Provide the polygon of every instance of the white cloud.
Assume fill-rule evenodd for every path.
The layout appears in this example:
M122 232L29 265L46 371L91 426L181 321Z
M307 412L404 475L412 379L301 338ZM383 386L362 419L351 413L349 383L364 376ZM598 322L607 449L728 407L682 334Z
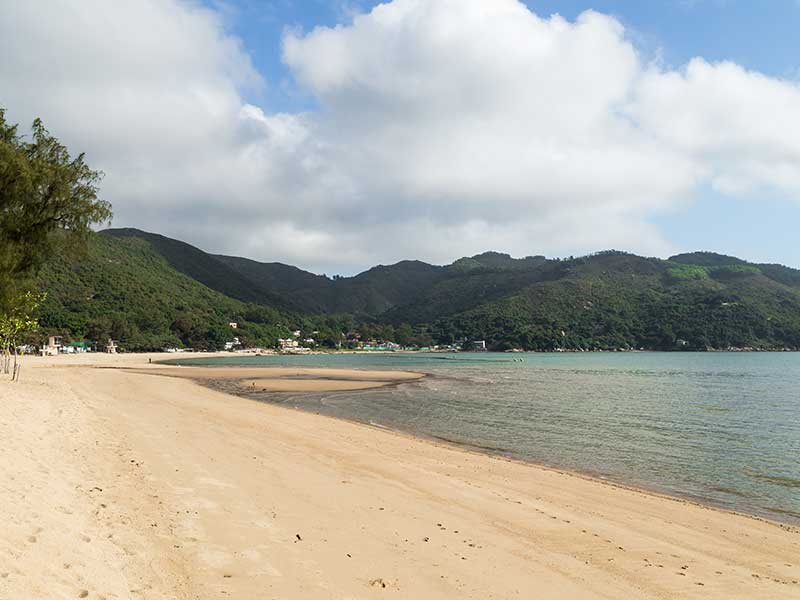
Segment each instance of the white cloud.
M630 112L645 129L653 133L660 143L687 157L704 169L704 178L716 189L726 194L737 195L763 190L774 190L800 200L800 85L793 81L770 78L759 73L746 70L731 62L712 64L696 57L681 72L653 70L645 73L636 89L635 105Z
M183 238L209 249L296 263L322 270L351 269L410 257L445 262L461 255L495 248L520 255L538 253L573 254L610 247L660 254L672 248L648 222L652 215L688 201L707 185L730 195L763 190L798 198L800 187L800 89L795 82L772 79L728 63L710 64L698 58L678 72L643 63L618 21L590 10L571 23L557 16L541 19L516 0L393 0L338 27L286 33L282 55L301 87L315 99L316 111L273 115L242 100L247 86L265 86L240 43L223 28L226 16L183 0L111 3L100 0L0 2L0 56L0 103L15 121L28 121L37 115L74 149L87 149L91 163L107 172L103 195L114 203L118 225L140 226Z

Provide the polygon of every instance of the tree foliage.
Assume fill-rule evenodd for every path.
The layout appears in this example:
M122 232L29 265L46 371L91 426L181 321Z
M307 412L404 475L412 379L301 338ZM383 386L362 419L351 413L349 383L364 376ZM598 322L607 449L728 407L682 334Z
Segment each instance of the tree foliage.
M13 308L6 312L0 314L0 349L5 355L14 347L19 344L23 335L36 331L39 325L37 314L39 307L47 294L28 291L20 294L14 301Z
M38 308L44 299L45 295L26 291L13 298L12 308L0 313L0 352L2 352L2 369L5 374L9 374L9 356L13 352L14 358L12 380L18 378L17 348L23 336L36 331L39 325L37 317Z
M21 291L45 260L55 252L79 252L84 249L92 225L109 221L112 215L110 205L97 197L100 173L89 168L82 153L73 158L66 147L50 134L38 118L33 123L30 141L18 133L18 126L7 123L4 110L0 108L0 311L7 312L14 308L13 302L21 297Z

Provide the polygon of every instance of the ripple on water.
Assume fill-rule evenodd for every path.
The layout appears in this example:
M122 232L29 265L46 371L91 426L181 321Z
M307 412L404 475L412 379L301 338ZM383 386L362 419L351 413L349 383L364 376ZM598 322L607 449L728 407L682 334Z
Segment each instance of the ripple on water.
M800 488L800 480L792 477L766 474L753 471L752 469L745 469L744 471L747 476L757 479L769 482L776 485L788 488Z

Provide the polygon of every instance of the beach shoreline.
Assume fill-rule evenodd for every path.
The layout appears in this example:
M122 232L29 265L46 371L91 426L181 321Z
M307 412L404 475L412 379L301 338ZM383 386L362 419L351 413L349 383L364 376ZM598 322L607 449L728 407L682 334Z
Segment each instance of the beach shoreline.
M572 469L514 455L512 451L448 438L342 415L321 412L309 407L290 405L279 400L286 391L282 390L270 390L261 395L249 393L247 389L240 392L227 389L223 386L210 385L200 380L187 376L186 378L211 389L254 401L267 403L287 410L296 409L305 412L348 423L366 427L405 438L472 454L510 462L539 469L549 470L560 474L580 478L602 485L606 485L644 494L650 494L661 499L692 504L698 507L756 520L792 531L800 533L800 526L797 522L798 517L790 512L784 521L776 516L738 510L715 504L712 500L684 495L644 484L638 484L587 470ZM300 396L318 397L320 392L329 391L343 391L336 389L290 391L293 398ZM417 381L412 379L384 383L376 387L380 388L413 384ZM356 393L362 392L367 393L375 388L374 386L347 390ZM426 378L435 378L441 375L427 373L418 373Z
M147 355L26 361L21 384L0 383L3 434L10 440L3 449L4 480L17 482L0 491L0 514L4 523L0 547L0 597L46 597L44 589L101 597L216 597L225 590L231 597L370 597L390 590L397 597L512 597L535 588L541 597L718 598L736 596L763 598L800 597L800 535L794 527L592 477L423 438L407 433L230 396L175 377L149 377L120 366L156 372L165 367L146 364ZM102 540L99 550L80 536Z
M229 365L200 365L187 364L187 369L176 375L194 381L209 388L259 402L265 402L284 408L290 407L284 400L289 393L292 400L307 398L318 400L323 392L335 392L368 393L376 389L417 383L422 379L461 379L456 375L445 375L438 373L399 370L387 371L373 368L295 367L263 364L258 367L245 367ZM301 403L294 403L290 406L306 412L370 427L430 443L544 469L587 479L599 483L650 494L669 500L691 503L701 507L756 519L800 532L800 514L785 511L782 516L778 510L749 511L730 507L709 497L693 496L643 481L633 481L589 469L574 469L519 455L512 450L487 446L396 426L346 415L321 411L320 407L306 406ZM241 379L245 380L246 373L237 375L236 371L275 372L280 377L293 373L311 373L317 377L317 386L308 388L294 387L252 390L248 388L231 385L220 385L220 381ZM371 381L376 373L379 384L338 388L334 386L326 387L325 382L327 374L335 374L331 379L337 380L337 372L365 381ZM229 373L228 377L216 382L205 377L193 377L191 369L211 369L220 373ZM380 381L380 377L390 374L404 374L399 378ZM180 362L164 361L165 365L178 366Z
M699 498L641 483L635 483L589 470L572 469L515 455L508 449L494 448L342 415L322 412L309 407L290 405L278 400L287 394L317 398L320 393L333 392L367 393L371 390L416 383L423 379L439 378L444 376L430 372L356 367L293 367L263 364L257 367L244 367L237 365L205 365L181 364L183 360L218 358L230 358L230 352L202 353L186 353L185 357L174 359L171 353L131 353L111 356L100 353L45 358L53 363L47 367L79 367L124 370L138 374L182 378L207 389L288 410L297 410L421 442L539 469L543 469L593 482L639 493L652 495L665 500L692 504L700 508L752 519L800 533L796 515L790 512L784 521L777 516L725 507L705 498ZM254 393L247 385L238 385L255 380L263 383ZM276 383L291 382L299 380L300 386L272 386ZM338 351L337 354L360 354L355 351ZM388 351L374 351L369 354L393 354ZM348 382L355 384L339 386L334 384ZM127 366L128 362L141 363L137 366ZM400 353L418 353L421 351L403 351ZM148 358L149 362L145 365L143 358ZM46 365L33 363L33 367ZM264 372L271 376L263 377Z

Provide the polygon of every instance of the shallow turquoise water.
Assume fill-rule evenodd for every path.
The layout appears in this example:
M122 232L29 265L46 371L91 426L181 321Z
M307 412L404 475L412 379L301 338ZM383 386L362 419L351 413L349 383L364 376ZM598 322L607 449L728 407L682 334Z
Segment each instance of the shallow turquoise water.
M433 375L421 381L378 390L316 394L267 394L263 399L469 445L521 459L573 470L789 522L800 522L800 353L603 353L599 354L447 354L334 355L241 357L180 361L185 364L317 366L419 370Z

